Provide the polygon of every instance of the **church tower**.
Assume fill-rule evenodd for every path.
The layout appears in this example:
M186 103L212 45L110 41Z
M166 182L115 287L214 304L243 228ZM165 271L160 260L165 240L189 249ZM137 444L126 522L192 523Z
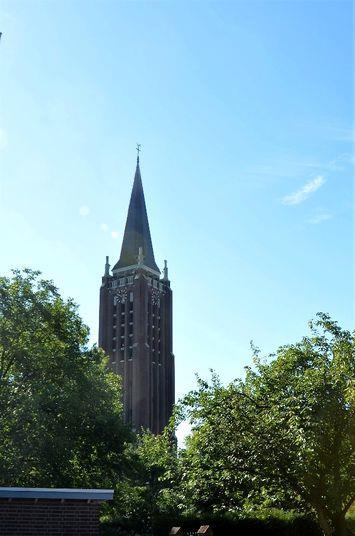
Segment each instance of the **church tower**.
M135 174L120 257L110 273L109 260L106 256L105 270L100 291L99 344L108 355L111 369L122 376L124 416L125 422L130 423L137 432L142 427L150 430L155 434L161 433L171 416L175 397L174 358L172 351L172 296L166 260L162 277L154 257L142 183L138 155Z

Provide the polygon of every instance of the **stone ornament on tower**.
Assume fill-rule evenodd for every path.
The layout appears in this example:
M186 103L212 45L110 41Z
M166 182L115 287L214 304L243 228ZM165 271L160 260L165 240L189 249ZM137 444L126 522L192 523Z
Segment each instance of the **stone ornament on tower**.
M144 257L143 252L143 248L140 246L138 250L138 254L137 258L138 264L139 266L143 265Z
M109 256L106 256L105 271L104 275L106 276L104 277L109 277L110 273L109 274L110 267L109 260Z
M168 275L168 273L167 260L164 260L163 276L163 280L167 280L167 281L169 280Z

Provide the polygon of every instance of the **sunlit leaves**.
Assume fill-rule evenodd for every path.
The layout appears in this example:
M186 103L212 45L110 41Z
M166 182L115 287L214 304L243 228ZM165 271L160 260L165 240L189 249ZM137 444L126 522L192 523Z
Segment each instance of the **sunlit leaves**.
M122 471L123 444L129 435L121 420L121 396L119 377L107 371L106 357L99 349L87 347L89 332L77 313L77 306L70 300L64 301L52 282L41 279L37 271L15 271L12 278L0 278L0 478L3 485L84 486L90 487L111 485Z
M354 473L354 385L355 369L354 338L352 334L342 329L326 314L321 314L310 324L311 336L303 338L300 343L279 348L277 354L264 360L260 359L260 351L254 348L254 368L247 368L245 382L237 380L225 388L214 374L210 382L198 379L198 389L185 397L179 414L191 421L193 432L182 455L184 467L182 483L186 490L186 501L199 511L225 511L243 508L252 501L257 505L273 504L298 506L304 504L326 518L325 524L334 527L349 506L354 488L351 477Z

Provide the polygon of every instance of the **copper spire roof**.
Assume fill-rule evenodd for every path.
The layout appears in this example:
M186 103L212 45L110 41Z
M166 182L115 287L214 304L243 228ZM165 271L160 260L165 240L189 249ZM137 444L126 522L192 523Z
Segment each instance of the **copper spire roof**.
M125 228L120 258L112 270L119 269L134 265L136 265L140 246L143 252L143 265L160 273L159 269L155 262L146 208L138 156L136 169Z

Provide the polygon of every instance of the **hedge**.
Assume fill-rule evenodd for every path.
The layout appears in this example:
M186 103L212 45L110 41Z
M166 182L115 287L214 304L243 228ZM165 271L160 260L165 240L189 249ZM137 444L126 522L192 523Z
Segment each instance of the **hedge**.
M223 516L205 515L201 518L190 516L175 517L171 516L167 517L161 515L153 519L151 524L152 528L152 532L143 532L137 527L122 526L119 522L115 523L102 523L102 536L129 536L133 535L146 536L167 536L172 526L179 526L192 529L197 528L202 524L209 524L213 529L215 536L226 536L230 535L249 536L322 536L316 521L307 515L294 512L272 511L263 512L247 513L239 514L228 514Z

